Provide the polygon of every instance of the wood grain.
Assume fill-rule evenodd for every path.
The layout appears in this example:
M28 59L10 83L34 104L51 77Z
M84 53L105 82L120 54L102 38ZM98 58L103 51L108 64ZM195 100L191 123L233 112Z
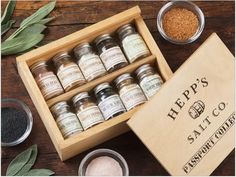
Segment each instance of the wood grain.
M180 46L171 44L164 40L157 31L156 22L156 16L159 10L165 2L161 2L157 1L153 2L137 2L139 1L131 2L126 1L120 2L102 2L96 1L88 2L84 1L80 2L76 1L58 1L56 8L50 16L58 16L58 18L49 24L49 28L45 31L46 37L42 44L48 43L65 36L106 18L136 5L140 6L144 20L172 70L175 71L205 40L212 32L216 32L234 55L235 53L235 25L234 21L235 11L233 1L217 2L195 2L202 10L206 18L206 25L202 34L198 40L191 44ZM71 159L65 162L61 162L41 120L16 70L15 56L2 57L2 98L8 98L10 97L20 99L29 105L34 117L34 125L32 133L24 143L18 146L10 148L2 148L2 175L5 175L6 169L11 160L19 153L33 144L38 144L39 150L39 156L34 168L48 168L56 172L56 175L77 175L78 166L83 157L92 150L103 147L112 149L120 153L126 159L130 169L130 175L169 175L166 171L151 154L134 134L130 132L106 142ZM44 1L19 1L17 4L13 17L17 22L13 28L19 27L20 22L41 6L47 2ZM233 151L211 175L235 175L235 152ZM6 1L2 1L1 9L4 9L7 3ZM14 29L6 34L3 39L10 35Z

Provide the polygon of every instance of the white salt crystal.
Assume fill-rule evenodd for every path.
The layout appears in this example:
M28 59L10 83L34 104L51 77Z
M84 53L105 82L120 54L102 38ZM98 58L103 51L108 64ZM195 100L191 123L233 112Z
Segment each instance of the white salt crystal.
M87 176L121 176L123 175L121 166L120 165L116 160L110 157L106 156L102 156L97 158L96 158L91 161L87 167L85 174Z

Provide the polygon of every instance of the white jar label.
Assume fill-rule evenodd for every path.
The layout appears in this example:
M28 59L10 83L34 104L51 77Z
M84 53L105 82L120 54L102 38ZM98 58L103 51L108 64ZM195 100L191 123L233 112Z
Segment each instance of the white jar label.
M126 110L121 101L118 95L113 95L101 101L98 105L98 106L100 109L106 121L108 119L115 114L121 112L121 111L125 112Z
M82 132L83 130L83 129L76 115L72 113L65 113L67 114L62 114L62 115L58 117L56 121L59 128L64 138L67 138L68 136L78 132Z
M65 67L62 65L60 66L58 70L57 75L62 84L63 88L65 89L72 84L76 82L85 82L85 80L79 68L76 64L72 64L70 65Z
M135 61L135 59L139 58L140 56L145 55L150 53L148 48L147 46L140 35L138 34L133 34L128 36L123 39L122 43L125 53L127 57L130 62L131 63Z
M49 72L45 74L40 78L36 78L37 83L43 95L43 97L47 99L47 97L56 92L63 92L63 90L62 86L61 86L59 81L56 76L56 75L53 74L53 72Z
M123 53L120 48L121 47L115 46L117 47L113 47L103 52L100 56L100 57L102 60L104 64L106 69L108 70L118 64L125 62L127 63L126 59Z
M163 83L163 82L160 76L156 74L154 75L148 76L141 80L140 85L142 89L149 100L154 94L158 93L157 92L160 88Z
M77 115L84 129L85 130L96 124L100 123L104 121L104 119L98 107L96 106L92 106L90 107L89 107L79 112L77 112Z
M120 91L120 97L125 106L127 110L128 111L134 107L147 101L147 100L140 87L136 84L134 84L127 86L123 87Z
M78 63L78 64L82 71L86 79L87 80L89 81L105 73L106 71L99 57L100 56L98 56L94 54L86 54L81 57Z

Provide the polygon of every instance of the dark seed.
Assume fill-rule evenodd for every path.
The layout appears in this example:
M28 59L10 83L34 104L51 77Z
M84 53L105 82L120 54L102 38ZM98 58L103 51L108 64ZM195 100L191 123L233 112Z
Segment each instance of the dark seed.
M1 109L1 141L5 143L9 143L14 141L20 138L25 132L27 128L27 114L23 111L16 108L15 108L6 107Z

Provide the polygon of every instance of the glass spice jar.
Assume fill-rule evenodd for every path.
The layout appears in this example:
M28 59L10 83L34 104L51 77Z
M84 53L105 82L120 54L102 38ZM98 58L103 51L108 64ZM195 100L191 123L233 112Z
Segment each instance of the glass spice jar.
M52 112L56 120L56 122L64 138L67 138L75 135L78 134L83 131L83 129L76 114L75 114L71 112L69 106L64 100L53 105L50 109Z
M98 55L96 55L89 43L82 43L74 48L74 54L77 60L77 64L78 64L84 76L87 81L90 81L106 74L106 69L105 69L103 64Z
M163 81L159 74L155 73L153 68L149 65L151 64L146 64L141 66L135 71L135 72L139 81L139 84L147 98L149 99L154 95L155 95L160 88L163 83Z
M128 63L122 51L118 45L114 40L109 34L105 34L98 36L95 40L95 41L100 57L104 64L106 69L108 72L112 72L121 68L128 65Z
M102 113L106 121L107 120L123 113L127 111L126 110L118 94L117 95L107 81L106 83L99 84L94 90L96 98L97 98L98 106Z
M132 26L131 24L126 24L118 29L117 31L122 45L122 47L130 63L147 56L150 55L150 52L142 37L138 34Z
M42 94L45 99L46 100L64 93L64 91L58 79L55 74L51 71L48 70L48 66L46 63L46 61L40 61L30 66L30 69Z
M144 94L138 84L134 82L134 80L129 73L126 73L121 75L117 78L115 80L116 87L118 88L120 97L127 110L128 111L137 106L142 104L146 102L147 100Z
M88 92L83 92L74 96L72 99L74 106L77 112L77 115L84 129L85 130L91 127L104 121L104 119L97 105L93 102L91 98L88 94Z
M65 91L68 91L78 86L80 86L86 83L86 81L79 68L77 64L73 62L70 55L66 52L61 52L56 55L52 59L57 70L57 75Z

